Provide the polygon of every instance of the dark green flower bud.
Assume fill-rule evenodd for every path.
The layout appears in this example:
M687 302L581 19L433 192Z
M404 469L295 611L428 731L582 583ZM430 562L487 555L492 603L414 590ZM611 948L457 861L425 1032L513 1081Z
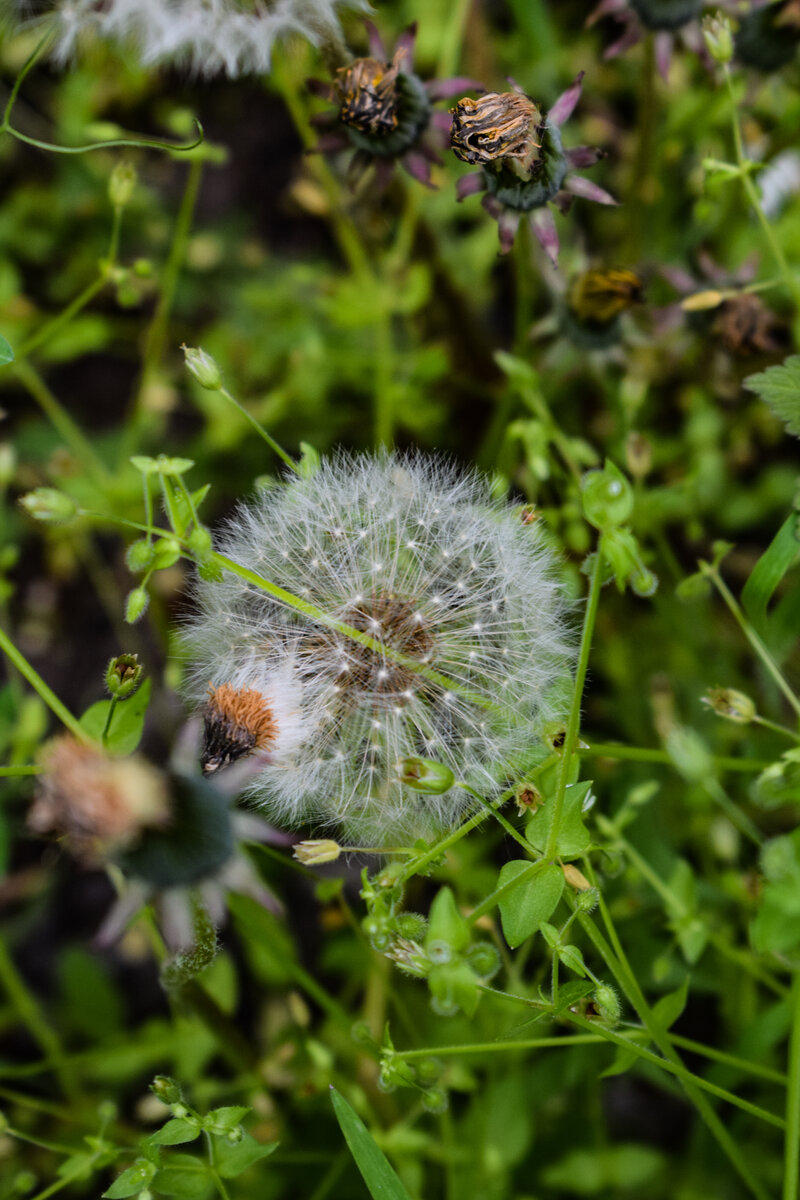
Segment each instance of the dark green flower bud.
M143 667L138 661L138 654L123 653L111 659L107 667L105 675L105 681L108 692L118 700L124 700L133 694L139 686L143 672Z

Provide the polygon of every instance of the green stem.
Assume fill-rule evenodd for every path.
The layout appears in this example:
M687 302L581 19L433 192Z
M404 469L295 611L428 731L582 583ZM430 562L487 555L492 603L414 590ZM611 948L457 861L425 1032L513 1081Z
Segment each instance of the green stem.
M239 411L258 434L270 447L273 451L294 473L301 474L300 467L279 444L229 391L224 386L219 389L221 395L225 397Z
M603 535L601 534L594 562L583 626L571 708L562 753L562 760L555 797L552 802L553 814L544 857L552 861L556 856L566 789L573 754L577 744L584 685L587 671L593 633L598 611L604 561L603 552Z
M29 363L22 361L12 364L12 368L23 385L39 406L89 475L93 477L96 483L105 490L113 481L110 473L78 426L47 386L42 378Z
M768 650L745 616L736 600L724 582L717 568L700 559L699 565L702 573L711 579L746 638L796 714L800 719L800 702L778 668Z
M588 746L577 748L575 752L579 757L604 758L626 761L659 763L674 767L674 760L666 750L655 748L635 747L619 744L596 742L592 741ZM756 773L762 771L771 765L768 761L745 758L723 757L714 757L714 764L721 770L752 772Z
M785 284L792 294L796 303L800 306L800 282L789 266L780 243L761 205L758 193L749 170L751 162L745 154L738 114L738 107L731 74L727 64L723 64L723 71L730 104L730 114L736 161L741 170L740 178L749 202L754 212L777 264Z
M16 668L32 686L44 702L73 735L85 744L93 742L81 727L79 723L9 639L5 631L0 628L0 647Z
M797 1200L800 1175L800 973L795 973L792 989L792 1026L790 1035L787 1068L788 1078L785 1113L786 1123L785 1152L785 1167L782 1200Z
M777 722L772 721L758 714L752 717L752 722L788 738L795 742L800 742L800 734L797 732Z
M17 766L8 766L0 767L0 777L29 776L42 773L44 768L35 764L28 764Z
M0 983L19 1018L53 1065L65 1092L69 1093L73 1091L65 1075L63 1067L63 1052L58 1038L49 1025L41 1011L37 1001L18 972L5 941L0 937Z
M101 736L101 741L104 748L107 744L107 741L115 710L118 700L118 696L112 696L103 730Z
M497 807L493 806L472 787L459 781L456 785L470 794L478 800L489 816L493 817L502 827L529 855L532 851L531 845L525 838L502 814Z

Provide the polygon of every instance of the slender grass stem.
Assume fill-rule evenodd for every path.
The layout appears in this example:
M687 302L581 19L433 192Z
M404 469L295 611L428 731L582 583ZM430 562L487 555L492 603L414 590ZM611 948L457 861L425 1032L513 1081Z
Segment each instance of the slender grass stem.
M297 463L230 392L223 386L219 391L242 415L258 434L269 446L272 450L293 472L300 474L300 469Z
M573 754L577 744L584 685L587 671L593 633L597 615L602 581L603 560L602 545L603 535L601 534L591 578L589 594L586 606L571 706L562 752L562 760L555 797L552 801L553 814L544 857L552 861L556 856L567 783Z
M658 763L674 767L674 761L665 749L628 746L622 744L606 743L591 741L588 746L576 748L575 752L579 757L605 758L623 761ZM713 759L715 766L722 770L749 772L757 773L767 768L771 763L766 760L718 756Z
M44 1016L36 999L31 992L17 969L4 939L0 938L0 984L21 1021L32 1037L45 1053L59 1078L63 1091L70 1095L74 1090L64 1068L64 1055L59 1039Z
M770 675L800 720L800 701L785 679L768 650L742 611L739 605L723 580L717 568L701 560L699 564L702 573L713 582L744 635Z
M35 369L28 362L20 361L12 364L12 368L19 380L38 405L90 477L105 491L113 481L113 477L103 462L96 454L90 443L81 430Z

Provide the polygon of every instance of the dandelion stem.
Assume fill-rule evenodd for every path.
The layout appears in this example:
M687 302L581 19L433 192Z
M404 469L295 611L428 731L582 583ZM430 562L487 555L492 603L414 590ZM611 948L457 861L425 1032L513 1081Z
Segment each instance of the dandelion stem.
M582 633L571 708L562 753L562 759L556 793L553 802L553 815L544 856L548 860L553 860L556 855L566 789L572 757L577 742L580 723L581 705L593 633L597 615L602 581L603 554L602 549L603 535L601 534L594 562Z

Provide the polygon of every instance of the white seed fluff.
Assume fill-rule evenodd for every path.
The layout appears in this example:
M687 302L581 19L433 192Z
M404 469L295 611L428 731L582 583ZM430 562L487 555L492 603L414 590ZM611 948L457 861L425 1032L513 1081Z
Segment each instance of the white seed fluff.
M441 795L420 794L400 782L395 765L404 757L417 756L446 764L458 779L486 795L517 779L536 758L541 724L563 715L559 707L574 655L557 561L536 523L525 525L516 509L492 498L487 480L435 457L386 454L329 458L310 478L293 478L238 509L218 543L221 553L308 603L328 618L360 631L367 644L272 598L260 588L229 573L220 581L196 583L197 610L186 631L192 696L201 702L209 683L255 687L286 672L298 683L302 700L292 687L292 744L255 775L247 791L282 825L338 825L363 844L387 845L399 838L430 836L457 823L476 802L458 786Z
M197 74L210 76L224 71L230 77L269 71L275 43L291 34L299 34L315 45L340 42L341 36L337 10L344 8L367 10L366 0L54 0L43 5L16 0L21 17L33 11L47 14L55 23L55 55L62 63L73 57L83 36L90 34L118 43L134 52L143 66L171 63Z

